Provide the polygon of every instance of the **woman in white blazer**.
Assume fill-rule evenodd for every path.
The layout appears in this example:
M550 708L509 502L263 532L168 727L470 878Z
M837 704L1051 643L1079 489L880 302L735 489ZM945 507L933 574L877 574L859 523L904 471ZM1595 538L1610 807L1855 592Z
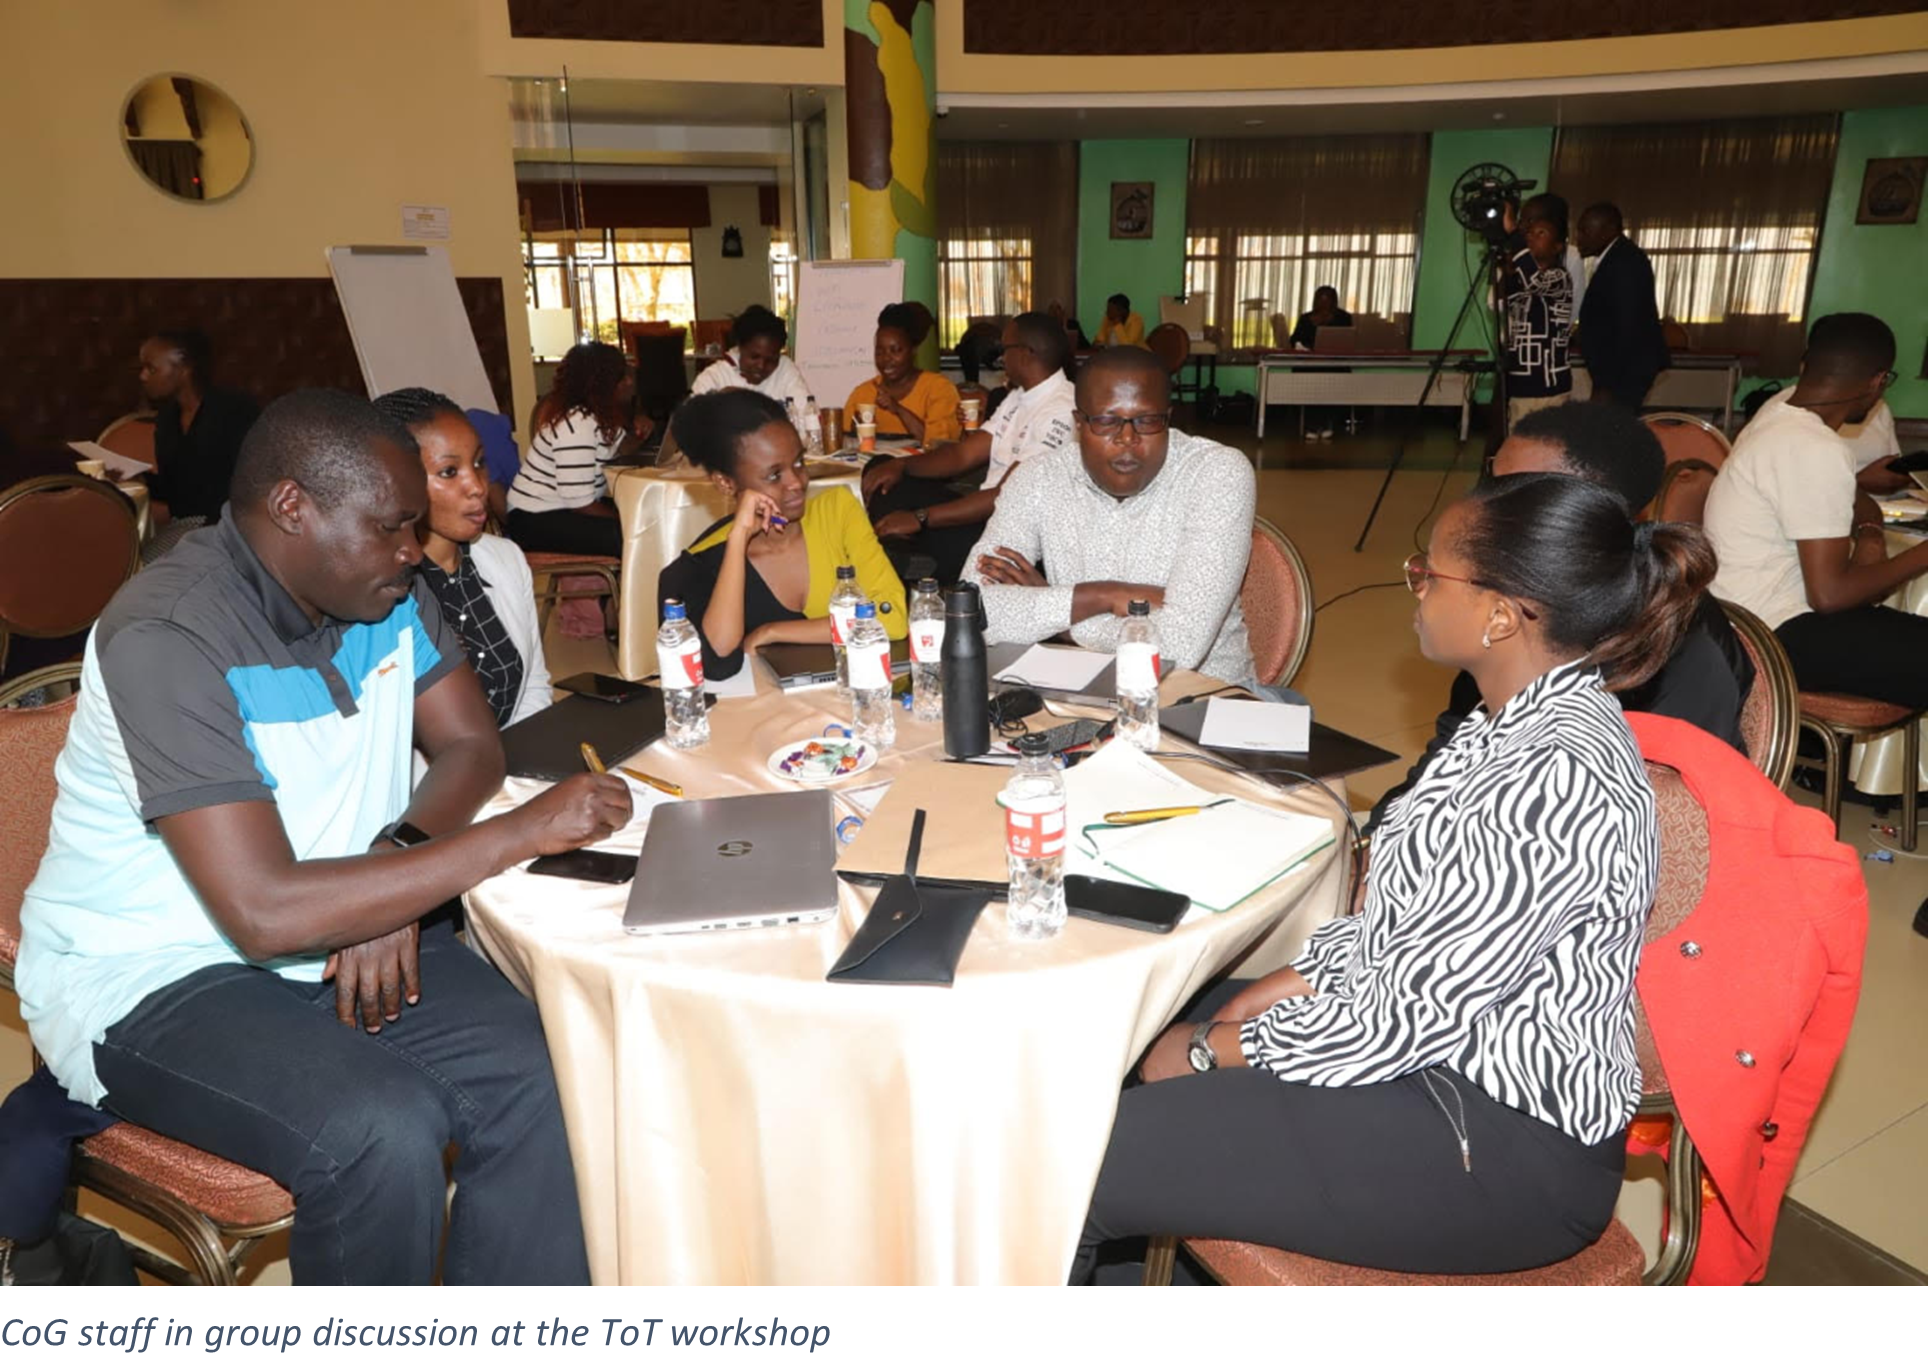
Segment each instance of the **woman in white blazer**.
M486 533L488 478L481 439L458 405L446 397L424 388L406 388L378 397L376 406L411 432L428 475L428 513L420 527L424 557L417 571L435 596L450 627L458 634L501 728L551 705L553 692L543 653L531 573L521 550L505 538Z

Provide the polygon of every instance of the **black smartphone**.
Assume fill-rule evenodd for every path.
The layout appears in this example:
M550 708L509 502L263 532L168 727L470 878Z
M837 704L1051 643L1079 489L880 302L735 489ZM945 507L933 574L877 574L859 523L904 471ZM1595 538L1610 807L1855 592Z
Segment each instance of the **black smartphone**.
M620 703L645 692L650 687L644 683L601 674L584 672L554 682L554 688L578 695L616 703Z
M1168 933L1179 923L1191 905L1189 898L1184 895L1138 885L1099 879L1081 875L1066 875L1064 882L1067 910L1072 915L1158 934Z
M619 885L633 880L638 864L638 856L591 849L578 850L539 857L528 866L529 873Z
M1115 730L1115 720L1075 719L1043 731L1049 750L1055 754L1108 737Z
M1892 457L1888 463L1890 468L1899 473L1928 473L1928 449Z

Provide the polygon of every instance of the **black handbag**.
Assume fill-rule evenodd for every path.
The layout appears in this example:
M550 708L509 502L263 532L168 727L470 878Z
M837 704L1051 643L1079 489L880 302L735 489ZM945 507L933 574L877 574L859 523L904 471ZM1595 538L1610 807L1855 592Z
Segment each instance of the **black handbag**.
M0 1239L0 1286L138 1285L135 1267L125 1244L117 1232L62 1210L56 1217L52 1234L35 1245L19 1246Z
M915 877L926 814L921 807L914 813L903 873L889 878L879 891L864 922L826 977L830 982L914 984L948 986L953 983L957 965L981 911L993 895L988 891L920 886Z

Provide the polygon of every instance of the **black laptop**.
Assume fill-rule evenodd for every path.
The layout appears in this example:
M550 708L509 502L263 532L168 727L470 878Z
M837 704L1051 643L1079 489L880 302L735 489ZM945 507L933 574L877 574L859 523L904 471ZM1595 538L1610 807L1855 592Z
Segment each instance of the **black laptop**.
M1298 753L1203 747L1220 759L1250 771L1290 769L1315 779L1328 779L1348 775L1400 759L1395 753L1314 721L1310 725L1309 751ZM1209 700L1160 709L1160 728L1197 745ZM1262 776L1289 783L1290 775L1277 774Z
M607 765L613 766L665 735L665 715L661 690L650 686L618 704L582 695L571 695L505 729L501 735L509 775L555 781L586 771L581 744L590 743Z

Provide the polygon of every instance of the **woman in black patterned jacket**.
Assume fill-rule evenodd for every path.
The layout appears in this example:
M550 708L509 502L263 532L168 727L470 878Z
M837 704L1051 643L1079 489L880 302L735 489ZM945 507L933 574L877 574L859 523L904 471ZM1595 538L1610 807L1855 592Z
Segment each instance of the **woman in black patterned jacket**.
M1698 528L1633 523L1621 498L1597 484L1555 474L1492 480L1449 509L1405 572L1419 603L1414 625L1427 658L1472 673L1484 700L1379 828L1363 912L1322 926L1291 966L1256 982L1226 984L1159 1039L1140 1066L1143 1083L1124 1092L1073 1275L1088 1279L1106 1239L1161 1233L1251 1241L1340 1262L1411 1272L1477 1275L1540 1266L1577 1254L1606 1229L1620 1189L1625 1132L1641 1089L1633 1042L1633 980L1659 866L1655 806L1640 754L1612 692L1638 683L1667 659L1714 567Z

